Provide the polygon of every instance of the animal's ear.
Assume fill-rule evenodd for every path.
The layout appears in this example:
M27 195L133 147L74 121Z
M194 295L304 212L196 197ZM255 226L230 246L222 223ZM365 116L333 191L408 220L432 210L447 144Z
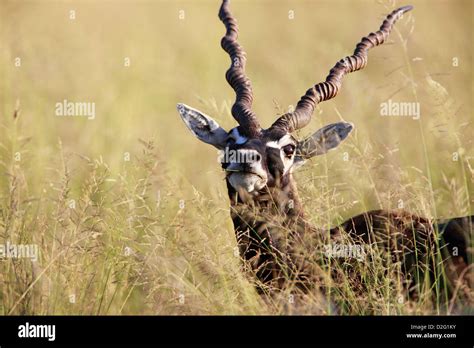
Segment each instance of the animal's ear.
M218 123L210 117L195 109L181 103L176 106L182 119L188 128L199 140L212 145L219 149L225 148L228 133L224 129L220 127Z
M338 146L348 135L354 128L353 124L342 122L331 124L320 129L311 136L298 143L296 151L295 164L302 164L306 160L315 156L321 155Z

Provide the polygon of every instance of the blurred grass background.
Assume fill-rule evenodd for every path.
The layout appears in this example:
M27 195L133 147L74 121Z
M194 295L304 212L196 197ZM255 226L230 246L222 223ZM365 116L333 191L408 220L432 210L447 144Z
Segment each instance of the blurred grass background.
M281 308L263 303L239 269L239 259L234 257L235 240L229 216L224 178L214 149L198 142L187 130L176 112L176 103L185 102L212 116L227 130L235 125L228 109L235 97L223 77L230 60L219 45L225 29L216 16L221 1L0 1L0 241L28 242L40 245L41 259L36 266L24 260L0 260L0 308L3 313L102 313L173 313L225 314L281 313ZM473 2L468 0L442 1L410 1L415 9L398 22L387 43L370 51L368 67L346 77L339 97L320 105L310 125L298 135L302 137L329 123L342 119L355 123L356 132L344 145L323 158L317 158L296 175L309 219L320 226L331 225L368 209L401 207L432 218L473 214L474 173L472 83ZM403 3L391 1L234 1L231 8L240 25L240 41L248 54L247 71L254 87L254 109L265 127L271 124L277 115L296 103L309 86L323 80L336 61L351 53L361 37L378 28L386 14ZM380 104L388 100L421 103L421 119L380 116ZM96 103L96 119L55 116L55 104L64 100ZM425 310L415 306L386 306L395 299L384 296L385 302L353 305L346 313L409 313ZM21 58L21 67L15 66L15 58ZM75 10L75 20L70 19L70 10ZM123 66L126 58L130 58L130 66ZM68 297L77 295L73 304Z

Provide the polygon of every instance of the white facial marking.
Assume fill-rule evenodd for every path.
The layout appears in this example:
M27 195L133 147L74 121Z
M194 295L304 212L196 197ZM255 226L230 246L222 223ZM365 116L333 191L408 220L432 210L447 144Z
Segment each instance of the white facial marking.
M286 134L281 138L277 141L271 141L266 143L267 148L268 147L275 148L280 150L280 157L284 166L284 173L282 174L286 174L290 169L291 171L293 164L294 156L291 158L287 158L282 150L283 147L290 144L294 144L294 140L290 134Z
M293 139L290 134L287 134L285 135L277 141L271 141L266 143L266 146L269 147L281 149L282 147L294 142Z
M228 178L229 182L237 191L243 189L248 192L258 191L264 187L267 181L267 174L262 165L261 156L256 150L250 149L240 149L236 150L232 150L231 156L229 158L229 164L225 169L228 173ZM245 171L242 171L242 163L245 163Z
M266 183L266 179L264 179L256 175L251 175L244 173L240 172L236 172L231 174L228 179L230 183L236 190L243 189L248 192L258 191L264 187Z

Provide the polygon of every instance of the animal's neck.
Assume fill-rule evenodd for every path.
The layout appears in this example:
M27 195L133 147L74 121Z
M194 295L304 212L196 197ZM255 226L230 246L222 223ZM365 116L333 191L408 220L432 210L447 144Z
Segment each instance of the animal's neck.
M302 240L307 231L317 231L305 221L301 204L299 200L295 183L290 175L273 188L267 188L256 195L239 194L228 184L229 195L231 202L231 215L233 222L240 253L243 259L248 261L257 278L264 284L272 284L277 287L282 287L284 282L283 274L292 274L295 270L291 268L293 263L286 265L284 259L291 258L293 241Z
M256 215L268 218L274 218L280 221L287 221L288 223L296 219L303 217L303 210L298 195L296 184L291 174L289 174L281 179L279 183L274 187L266 187L257 193L239 193L228 183L228 192L232 211L250 210Z

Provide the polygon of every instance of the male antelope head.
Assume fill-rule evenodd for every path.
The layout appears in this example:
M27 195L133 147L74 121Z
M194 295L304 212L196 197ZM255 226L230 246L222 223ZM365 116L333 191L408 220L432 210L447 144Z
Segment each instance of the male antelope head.
M245 53L237 41L238 31L237 23L229 11L229 0L224 0L219 12L219 17L226 27L226 33L221 42L222 47L230 55L231 65L226 74L226 79L236 93L236 99L231 111L238 125L229 131L223 130L215 120L201 112L184 104L178 104L178 111L185 124L198 139L223 151L222 166L225 171L230 194L238 193L237 199L243 200L247 197L255 198L273 188L282 188L291 183L292 171L312 157L323 154L339 145L353 129L352 123L338 122L324 127L300 142L293 136L293 132L308 125L317 104L335 97L339 91L345 74L364 68L367 63L367 53L370 48L382 44L386 39L394 24L405 12L411 10L410 6L403 7L394 11L387 17L378 31L363 38L356 48L353 55L340 60L331 70L325 81L317 84L308 90L298 103L293 111L281 116L267 129L263 129L252 109L253 95L250 81L245 73Z

